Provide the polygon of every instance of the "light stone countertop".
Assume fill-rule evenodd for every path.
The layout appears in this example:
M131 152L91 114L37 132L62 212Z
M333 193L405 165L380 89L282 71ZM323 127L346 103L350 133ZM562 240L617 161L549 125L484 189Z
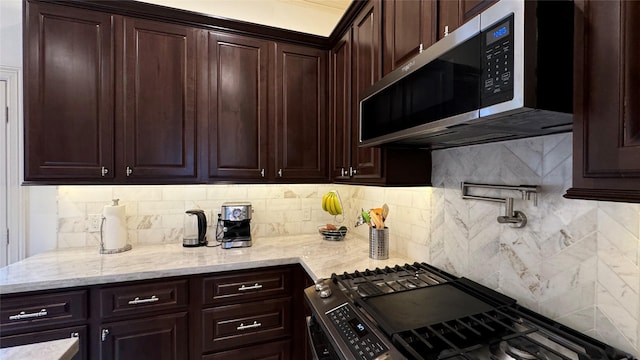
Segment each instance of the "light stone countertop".
M79 350L79 338L67 338L65 339L55 340L5 348L0 349L0 359L7 360L36 360L45 358L52 360L70 360Z
M80 248L57 250L38 254L0 269L0 294L52 289L167 277L300 263L312 279L327 278L333 273L349 272L408 263L416 261L391 252L388 260L374 260L369 258L369 249L368 240L348 234L344 241L325 241L317 234L302 235L253 238L253 247L232 249L212 248L206 247L186 248L180 243L156 245L134 245L132 250L116 254L99 254L98 248Z

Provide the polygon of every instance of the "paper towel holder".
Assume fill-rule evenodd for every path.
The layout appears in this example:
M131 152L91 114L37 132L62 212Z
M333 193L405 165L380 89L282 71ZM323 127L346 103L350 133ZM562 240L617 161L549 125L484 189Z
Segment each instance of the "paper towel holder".
M103 230L104 222L106 221L106 217L103 210L103 213L100 226L100 245L99 254L113 254L127 251L132 249L132 245L128 243L124 246L119 248L111 249L106 249L104 245ZM119 199L112 199L112 206L119 206Z

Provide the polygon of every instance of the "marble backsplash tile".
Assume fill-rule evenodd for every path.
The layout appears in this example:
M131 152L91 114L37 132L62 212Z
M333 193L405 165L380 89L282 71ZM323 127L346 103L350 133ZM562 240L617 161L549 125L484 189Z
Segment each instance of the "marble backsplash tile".
M390 248L420 261L428 262L455 274L467 277L515 298L522 304L547 316L632 353L639 354L640 270L640 205L633 204L570 200L561 197L571 185L571 133L544 137L443 150L433 152L433 187L391 188L332 184L310 185L211 185L177 186L59 186L58 191L58 247L98 246L99 235L87 232L87 215L98 213L115 197L126 205L129 241L135 244L181 241L184 211L191 208L209 209L215 219L224 201L249 201L253 204L252 234L259 237L281 234L315 234L318 226L329 222L349 226L351 234L368 237L368 226L352 227L360 210L377 207L386 202L391 210L386 224L390 229ZM495 220L504 213L504 205L461 199L461 181L515 185L528 184L541 186L537 207L531 201L515 200L514 207L526 213L529 221L525 228L514 229ZM345 216L333 217L320 209L320 200L323 194L332 189L338 190L344 203ZM311 220L304 220L305 211L310 211ZM211 220L208 235L215 231Z

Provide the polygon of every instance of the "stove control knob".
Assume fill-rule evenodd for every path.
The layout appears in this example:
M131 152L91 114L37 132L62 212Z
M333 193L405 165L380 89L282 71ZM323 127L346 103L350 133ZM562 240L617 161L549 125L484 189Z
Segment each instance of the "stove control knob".
M321 291L322 288L326 286L325 284L324 286L324 279L320 278L315 281L315 290L317 291Z
M332 292L329 286L327 285L323 285L320 290L320 294L319 292L321 298L327 298L331 296L332 294Z

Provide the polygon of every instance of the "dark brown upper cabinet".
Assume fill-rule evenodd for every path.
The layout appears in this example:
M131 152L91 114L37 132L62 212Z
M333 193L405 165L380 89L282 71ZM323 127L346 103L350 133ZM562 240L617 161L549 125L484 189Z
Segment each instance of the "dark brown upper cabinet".
M330 126L331 132L330 136L331 144L331 177L334 179L348 179L350 175L350 170L353 171L351 160L352 141L355 141L351 129L352 120L351 103L351 79L352 59L351 55L352 33L349 29L336 45L330 53L330 93L331 97L330 114Z
M372 0L356 19L352 27L353 36L352 57L352 115L351 130L352 134L351 149L351 164L350 174L354 179L378 181L382 179L381 149L372 147L366 148L359 148L359 109L358 104L361 93L381 78L381 0Z
M382 3L384 16L383 23L383 74L385 75L405 63L420 52L433 44L436 39L436 27L437 5L435 0L417 0L413 1L395 0L389 0Z
M208 140L209 178L214 179L259 180L273 172L268 163L269 143L268 96L269 51L271 42L237 35L224 34L209 32L209 40L209 116L209 136Z
M41 3L26 2L25 7L24 37L25 41L24 55L25 87L24 99L25 109L25 181L76 179L96 181L113 179L115 159L114 154L114 50L113 17L108 14Z
M208 139L209 180L231 180L241 182L325 182L329 180L328 167L327 66L327 52L316 48L292 45L243 36L209 32L209 135Z
M197 175L195 96L196 62L195 29L161 22L142 20L64 6L35 2L25 2L25 180L58 183L76 183L195 182Z
M371 1L362 10L354 21L352 25L334 47L331 53L331 144L332 149L331 170L332 179L338 182L354 184L387 185L430 185L431 158L430 152L425 150L359 147L359 99L362 92L381 78L381 62L382 58L381 37L381 7L383 3L379 1Z
M274 147L274 164L272 176L277 180L308 182L329 182L329 163L328 146L329 141L328 122L327 51L310 47L280 43L276 43L274 80L275 89L270 93L272 97L273 124L271 128Z
M162 179L197 178L197 151L195 97L196 99L196 30L192 28L159 22L129 18L125 18L124 67L121 78L123 91L122 101L123 110L122 125L124 142L122 168L117 170L116 176L123 174L129 179L135 181L139 179Z
M437 2L437 27L436 36L437 40L442 38L499 0L432 0Z
M640 79L637 75L640 71L640 18L640 1L587 1L575 1L576 10L574 90L573 161L573 185L564 197L570 198L610 201L640 202Z

